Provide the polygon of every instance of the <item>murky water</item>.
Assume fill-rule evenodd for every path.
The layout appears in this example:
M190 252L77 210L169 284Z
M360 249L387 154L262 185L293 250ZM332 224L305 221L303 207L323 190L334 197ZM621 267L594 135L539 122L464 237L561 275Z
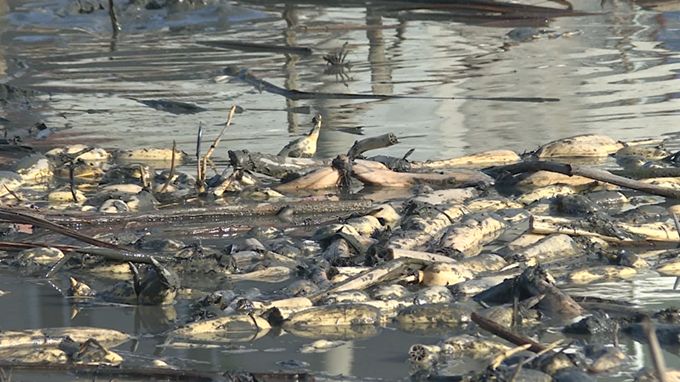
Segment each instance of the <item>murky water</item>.
M442 337L436 334L425 335L405 332L393 327L383 328L371 336L348 341L342 346L322 354L302 354L298 352L301 346L313 340L292 335L271 332L253 339L253 333L244 334L242 339L233 341L230 350L223 346L211 349L177 349L164 347L164 336L151 336L172 328L171 318L176 316L185 317L191 313L186 303L170 307L143 307L99 306L79 309L73 318L74 306L64 298L60 289L67 288L67 279L58 278L50 282L40 279L23 279L19 282L10 274L0 274L0 290L10 293L3 296L0 314L0 329L25 329L68 326L84 326L105 327L136 335L140 339L116 348L125 356L155 355L192 369L207 370L244 369L257 372L264 372L283 369L276 363L292 359L309 363L308 370L333 375L352 375L360 377L376 377L386 380L402 380L415 370L406 362L406 352L413 343L436 344ZM589 295L625 300L657 309L673 304L676 295L672 290L674 278L646 276L632 280L598 284L588 291ZM597 379L603 381L617 381L629 379L631 374L650 362L647 347L621 334L619 347L632 358L627 367L617 373ZM550 343L561 337L550 329L535 334L541 342ZM674 368L680 366L677 350L666 349L667 366ZM451 371L466 372L471 368L470 360L461 361L446 366ZM236 284L234 288L247 288L248 284ZM449 329L447 333L452 336L457 332Z
M22 96L1 104L8 135L25 135L24 129L41 120L57 131L38 144L55 145L77 141L111 147L170 147L175 139L180 149L193 154L199 120L206 126L205 140L216 137L233 103L246 110L237 116L214 156L225 160L228 148L275 153L293 137L308 132L313 114L323 114L325 123L320 136L318 156L331 157L345 152L361 134L368 136L394 132L403 143L382 151L398 157L414 147L413 160L441 159L493 148L508 148L521 152L553 139L585 132L603 133L622 140L666 134L677 130L680 57L680 13L667 4L649 10L625 1L573 1L574 8L593 15L554 19L542 27L561 33L580 32L571 37L541 38L513 44L505 35L514 28L501 23L469 24L414 11L395 13L379 2L326 5L261 1L221 3L188 9L136 10L118 1L123 32L112 42L108 11L96 9L91 13L78 13L78 3L63 0L36 2L6 0L1 4L4 15L0 20L0 66L8 84L37 93L26 100ZM279 369L276 362L292 358L310 362L310 369L330 373L399 380L410 374L405 352L412 343L436 343L440 337L421 337L388 328L371 338L354 341L322 355L303 355L295 352L307 339L269 334L255 341L243 341L243 354L228 354L219 349L172 350L157 346L158 339L143 337L134 352L184 358L190 368L215 369L242 368L255 371ZM155 334L165 329L163 313L118 307L86 309L71 319L71 307L59 292L65 281L23 280L0 274L0 290L12 292L0 299L0 330L72 325L102 326L137 334ZM236 80L216 81L222 69L229 65L251 68L258 76L283 87L308 91L394 94L433 97L558 97L559 103L521 103L459 100L394 99L377 101L320 100L294 101L264 92ZM628 300L657 308L674 303L673 279L644 275L634 280L592 287L591 294ZM220 49L201 43L223 39L312 48L315 53L307 57L270 53ZM343 84L334 74L323 74L327 66L321 57L346 44L352 66ZM176 115L150 108L137 101L152 99L189 102L208 110L201 113ZM648 363L645 348L626 339L623 343L637 366ZM669 366L680 368L680 358L666 353ZM628 379L633 366L610 379ZM309 107L309 114L289 112L294 107ZM187 306L174 307L180 315Z
M381 10L380 2L372 6L328 7L258 3L221 4L183 13L121 12L122 34L112 47L108 13L100 9L91 14L73 14L77 2L8 2L9 14L3 19L2 52L12 84L44 92L31 104L30 117L23 108L11 108L4 112L12 127L25 127L27 118L41 119L53 127L72 126L50 138L52 142L76 140L119 146L170 146L174 138L186 152L192 152L199 120L207 125L206 139L216 136L232 103L248 110L236 118L215 157L224 157L227 149L242 148L276 153L291 137L309 131L312 115L288 113L285 108L309 105L311 113L326 116L318 156L328 157L345 152L361 133L369 136L393 131L404 143L384 151L398 156L415 147L414 160L439 159L501 146L525 152L546 141L576 133L601 132L622 139L673 132L676 119L677 60L679 12L651 12L622 1L577 1L574 8L599 14L553 20L545 27L560 33L582 31L579 36L551 39L547 37L510 46L506 35L512 28L468 25L441 20L419 20L416 12L398 13ZM288 101L281 96L260 92L240 81L214 82L215 78L227 64L250 68L263 78L285 87L310 91L399 94L448 97L483 96L535 96L560 98L561 102L537 104L454 100L402 100L364 101L330 100ZM204 45L201 41L222 39L310 47L317 53L307 57L220 49ZM322 57L347 42L352 65L346 85L323 73L326 65ZM175 115L150 108L132 99L162 99L194 103L209 111L191 115ZM380 26L380 30L337 30L340 24Z

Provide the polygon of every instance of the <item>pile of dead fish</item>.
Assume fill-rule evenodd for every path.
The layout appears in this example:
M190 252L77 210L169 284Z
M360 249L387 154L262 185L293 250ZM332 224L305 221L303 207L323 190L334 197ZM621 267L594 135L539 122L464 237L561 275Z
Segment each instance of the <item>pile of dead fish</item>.
M278 155L230 150L231 171L206 180L205 162L197 177L173 168L187 157L178 150L143 150L113 153L97 148L72 146L26 157L1 174L3 201L0 218L8 222L0 265L29 274L70 277L69 295L76 315L79 307L110 303L162 307L164 314L155 333L166 338L164 347L210 346L256 340L273 329L315 340L301 352L324 351L351 339L377 335L383 326L394 325L404 331L442 335L440 343L415 344L403 355L413 363L414 379L485 381L588 381L621 368L628 360L613 340L618 333L655 344L653 324L663 345L680 344L679 311L650 312L628 303L580 293L578 297L565 293L560 287L654 275L680 276L676 245L680 240L672 197L680 192L680 176L673 153L662 149L671 139L621 142L599 135L577 136L549 143L524 157L508 150L494 150L449 160L414 162L401 158L362 156L367 151L399 143L392 134L357 142L347 154L334 159L298 158L314 152L321 122L320 116L306 142L291 143ZM146 221L163 218L159 205L191 205L196 199L205 203L239 203L239 214L280 215L267 225L252 226L214 246L122 231L87 236L97 215L114 212L132 222L143 210ZM98 328L38 328L30 332L0 332L0 364L125 365L127 359L108 349L131 338L125 334ZM313 234L304 236L285 214L314 213L312 201L332 206L333 219L304 221L318 226ZM535 327L548 325L589 340L544 344L531 337ZM445 365L459 358L488 359L488 368L450 376ZM270 293L237 288L242 279L269 283L288 282L283 289ZM32 230L50 230L71 238L57 244L31 242ZM176 210L173 220L220 212L220 206ZM189 317L178 316L172 305L178 300L190 300L192 311ZM216 279L237 282L234 290L215 290ZM655 380L656 370L642 369L636 380ZM160 370L169 366L159 359L149 366ZM309 197L316 189L336 197ZM664 370L669 378L680 378L680 371ZM149 164L172 169L158 172ZM73 230L55 223L82 228ZM28 201L39 209L27 209Z

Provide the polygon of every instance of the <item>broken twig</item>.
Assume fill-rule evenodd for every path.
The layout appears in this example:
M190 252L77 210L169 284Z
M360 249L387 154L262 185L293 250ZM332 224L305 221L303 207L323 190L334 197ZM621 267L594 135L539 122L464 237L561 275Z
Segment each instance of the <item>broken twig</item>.
M113 0L109 0L108 2L109 6L109 14L112 26L113 34L113 38L116 39L121 29L121 26L119 22L117 17Z
M472 321L476 323L483 329L508 341L518 346L528 344L531 346L527 349L536 353L543 351L545 347L529 338L514 332L493 321L473 312L471 316Z
M171 167L166 181L162 188L161 187L160 193L164 193L167 189L174 176L175 169L176 149L176 142L177 141L173 140L172 152L171 161Z

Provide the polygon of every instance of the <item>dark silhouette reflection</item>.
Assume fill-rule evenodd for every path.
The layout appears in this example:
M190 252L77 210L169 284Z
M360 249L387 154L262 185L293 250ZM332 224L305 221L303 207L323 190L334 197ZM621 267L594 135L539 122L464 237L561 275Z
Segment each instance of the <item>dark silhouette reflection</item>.
M376 28L365 31L369 44L369 49L368 60L370 64L371 74L371 86L374 94L393 94L392 75L392 66L388 64L382 29ZM366 12L366 25L382 26L382 16L374 11L371 7L367 7Z
M287 28L283 33L286 46L292 47L297 46L296 33L295 29L299 21L297 13L296 5L287 2L282 17L286 22ZM284 83L284 87L290 90L297 89L297 77L296 64L300 56L289 54L285 54L286 60L283 69L286 77ZM299 102L286 98L286 105L288 110L287 114L288 130L291 133L298 133L298 117L296 113L291 111L298 107Z
M177 320L177 313L174 306L169 305L167 306L137 306L135 309L135 317L134 326L135 334L147 333L156 334L166 331L174 327Z

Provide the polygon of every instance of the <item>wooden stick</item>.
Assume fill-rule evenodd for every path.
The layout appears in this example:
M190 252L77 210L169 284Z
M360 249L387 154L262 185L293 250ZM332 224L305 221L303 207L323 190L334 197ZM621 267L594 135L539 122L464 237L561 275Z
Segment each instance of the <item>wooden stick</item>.
M665 363L660 345L657 337L655 328L652 322L647 318L645 318L642 323L642 329L648 340L650 351L659 382L668 382L668 377L666 371Z
M3 185L7 192L11 195L18 201L20 202L24 200L16 193L12 190L5 184Z
M139 164L140 178L140 180L142 184L143 189L150 189L146 170L143 164Z
M168 178L165 183L163 187L161 188L160 193L164 193L167 189L174 175L175 168L176 146L176 142L177 141L173 140L172 154L171 159L171 166Z
M75 184L74 167L74 163L72 159L69 163L69 171L70 189L72 197L73 197L74 203L78 203L77 195L75 189Z
M498 356L491 362L489 367L494 370L506 359L514 355L530 348L532 344L525 344L511 349L505 352Z
M529 338L511 331L495 322L480 315L475 312L473 312L471 316L472 321L478 324L483 329L508 341L518 346L528 344L531 346L527 349L536 353L546 350L544 346L534 341Z
M199 128L197 138L196 152L197 168L197 174L196 187L199 192L205 192L204 185L201 180L203 179L202 173L202 169L200 157L201 148L203 133L203 125L200 121Z
M392 133L388 133L376 137L372 137L364 139L359 141L355 141L354 145L350 149L346 155L352 160L360 155L365 152L370 150L388 147L399 143L397 137Z
M117 17L113 0L108 0L109 8L109 14L112 26L113 34L113 38L116 39L121 29L121 26L119 22Z
M18 212L0 209L0 220L3 220L15 223L19 223L30 224L39 227L51 230L57 233L77 239L84 242L95 246L120 250L130 252L132 251L124 247L99 240L78 232L69 228L64 227L41 218Z
M530 171L537 171L541 170L559 173L571 176L580 176L595 180L652 194L671 198L680 199L680 190L673 189L650 184L630 179L615 175L605 170L596 169L573 164L543 161L538 161L534 162L526 162L494 168L492 172L509 173L513 174Z
M71 252L67 252L64 256L55 263L45 275L44 278L47 279L51 278L65 263L71 259L73 255Z
M537 353L536 354L537 357L542 355L554 349L558 346L563 342L564 342L564 339L559 339L551 343L543 350Z
M226 130L231 124L233 116L236 110L236 105L233 105L229 113L228 119L224 126L218 135L213 143L204 157L203 161L202 170L202 175L203 177L202 182L204 183L206 179L207 161L211 156L215 150L220 141L222 136Z
M619 323L615 321L615 325L613 335L613 346L617 348L619 347L618 333L619 331Z

